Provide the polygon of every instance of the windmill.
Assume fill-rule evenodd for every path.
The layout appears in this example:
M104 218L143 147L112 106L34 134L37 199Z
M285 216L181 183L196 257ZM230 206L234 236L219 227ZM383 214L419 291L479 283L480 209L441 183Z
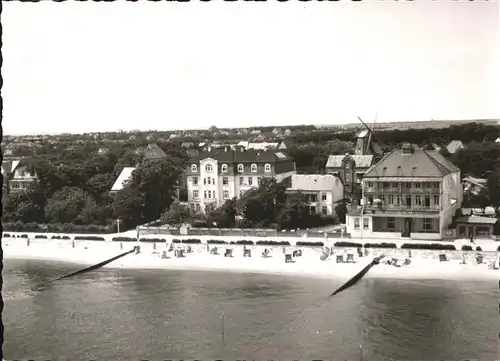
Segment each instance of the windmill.
M373 154L378 155L382 154L382 149L376 141L374 130L377 119L377 115L375 118L373 124L371 128L358 116L359 121L361 122L366 129L358 133L358 138L356 148L356 153L362 155L369 155Z

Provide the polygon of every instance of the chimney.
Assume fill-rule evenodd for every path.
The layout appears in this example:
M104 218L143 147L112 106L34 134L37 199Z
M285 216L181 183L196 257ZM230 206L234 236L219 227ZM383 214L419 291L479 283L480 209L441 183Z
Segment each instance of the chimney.
M402 154L412 154L414 153L414 149L410 143L403 143L402 148Z

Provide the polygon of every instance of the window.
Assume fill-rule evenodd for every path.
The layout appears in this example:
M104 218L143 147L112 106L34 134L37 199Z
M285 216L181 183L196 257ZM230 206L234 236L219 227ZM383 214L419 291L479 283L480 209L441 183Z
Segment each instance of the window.
M243 164L238 164L237 168L239 173L243 173L244 172L244 168Z
M208 193L208 198L212 198L212 191L209 190Z
M316 214L316 208L315 206L311 206L310 208L309 206L309 213L312 215Z
M369 218L363 218L363 229L369 229Z
M205 172L212 172L213 170L213 168L211 164L206 164L205 167Z
M244 193L245 191L244 190L240 190L240 198Z
M195 209L196 204L194 203L190 203L190 208L193 212Z
M197 172L197 165L196 164L192 164L191 167L191 172Z
M255 172L253 173L257 172L257 165L255 164L251 164L251 172Z
M400 195L396 195L395 198L395 204L399 206L400 204L401 206L401 197Z
M433 198L433 202L435 206L439 206L440 204L440 196L438 195L434 195Z
M383 188L385 189L389 187L389 183L388 182L384 182L383 184Z
M430 196L426 195L425 197L424 195L424 206L426 207L430 207Z
M228 185L228 177L223 177L223 185Z
M244 184L244 177L239 177L239 182L240 186Z
M354 227L355 229L359 229L360 227L360 222L359 218L354 218Z
M317 202L317 195L315 194L311 194L310 197L310 201L313 202Z
M420 206L422 206L422 202L421 197L420 195L416 195L415 198L415 205Z
M265 170L264 168L265 172L271 172L271 165L269 164L265 164Z
M198 197L199 199L199 192L198 190L194 190L193 193L193 198L197 199Z
M224 190L223 193L223 198L226 199L224 200L229 199L229 192L228 190Z
M321 198L322 196L322 201L326 201L327 199L327 194L326 193L322 193Z
M204 197L206 200L207 196L207 192L205 189L204 193Z
M197 203L195 207L196 207L196 211L199 212L201 211L201 207L200 204Z
M327 215L328 213L328 207L326 206L322 206L322 213L323 215Z
M392 217L388 217L387 220L387 228L390 229L395 229L395 218Z
M371 194L369 197L368 195L367 201L369 205L372 205L374 200L373 196Z
M417 188L417 189L421 188L421 183L420 182L416 182L415 184L415 188Z
M192 180L193 185L196 186L198 185L198 177L193 177Z
M350 182L351 178L349 173L347 173L346 172L345 177L346 182Z
M388 195L388 203L389 205L393 205L394 203L394 196L392 195Z
M411 183L410 182L406 182L405 185L405 186L407 189L411 189Z
M253 182L253 177L248 177L248 185L251 186L252 186Z
M423 229L426 230L431 230L433 229L432 224L432 219L426 218L424 218L423 221Z
M368 183L367 181L367 187L369 188L373 188L373 182L369 181Z
M221 172L227 172L228 168L227 164L223 164L221 167Z
M411 195L407 195L406 198L406 205L407 207L411 207L412 205L412 199Z
M439 183L438 182L434 182L433 184L433 188L439 189L440 187L439 188Z
M262 177L257 177L257 183L259 186L262 179Z
M396 188L397 190L398 186L398 183L394 182L392 184L392 188Z

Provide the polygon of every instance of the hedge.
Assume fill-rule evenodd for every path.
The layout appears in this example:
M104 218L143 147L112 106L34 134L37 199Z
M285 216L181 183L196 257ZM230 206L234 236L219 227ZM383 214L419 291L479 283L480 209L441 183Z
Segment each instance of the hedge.
M12 236L10 234L6 233L5 234L4 232L3 237L9 238Z
M381 243L368 243L364 244L364 247L367 248L397 248L397 245L394 243L387 243L383 242Z
M104 237L96 236L76 236L75 235L74 240L81 240L98 241L104 241L105 239Z
M180 243L187 244L200 244L201 242L201 240L199 239L185 239Z
M334 246L339 247L362 247L362 245L361 243L349 242L340 241L335 243Z
M35 237L33 238L38 239L45 239L49 238L45 235L35 235Z
M431 250L456 250L455 246L451 244L427 243L406 243L401 246L402 249Z
M76 225L69 223L59 224L61 223L49 224L40 224L32 222L25 223L19 222L3 222L3 229L7 231L24 232L34 232L43 233L47 232L52 233L65 233L88 234L103 234L116 232L117 230L115 225Z
M270 246L274 245L285 246L290 246L290 243L287 241L275 241L269 240L271 241L257 241L256 244L259 245L263 245Z
M482 251L482 248L479 246L477 246L476 249L476 251Z
M68 236L64 235L65 236L54 235L50 238L53 239L63 239L67 240L72 239Z
M297 244L295 245L300 246L304 246L323 247L324 245L324 243L322 242L311 242L303 241L299 241L295 243Z
M254 242L250 240L239 240L234 242L236 243L234 244L241 245L254 245Z
M136 238L128 237L114 237L113 236L112 241L119 242L136 242L137 240Z
M207 244L227 244L227 242L222 240L209 240L208 239Z
M463 245L461 248L462 251L471 251L474 249L469 245Z

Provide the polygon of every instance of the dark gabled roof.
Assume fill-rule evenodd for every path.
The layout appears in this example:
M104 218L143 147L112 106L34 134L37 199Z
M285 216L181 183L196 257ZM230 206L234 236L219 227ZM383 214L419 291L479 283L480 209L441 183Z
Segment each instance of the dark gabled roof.
M412 152L404 152L403 149L396 149L389 153L379 162L370 168L364 176L364 178L395 177L442 177L448 174L459 171L458 168L436 151L430 151L412 148Z
M200 152L200 154L189 159L189 163L199 163L202 159L211 158L223 163L273 163L283 161L292 161L293 159L289 155L282 151L278 150L271 150L267 151L257 150L235 151L215 150L217 151L205 152Z

